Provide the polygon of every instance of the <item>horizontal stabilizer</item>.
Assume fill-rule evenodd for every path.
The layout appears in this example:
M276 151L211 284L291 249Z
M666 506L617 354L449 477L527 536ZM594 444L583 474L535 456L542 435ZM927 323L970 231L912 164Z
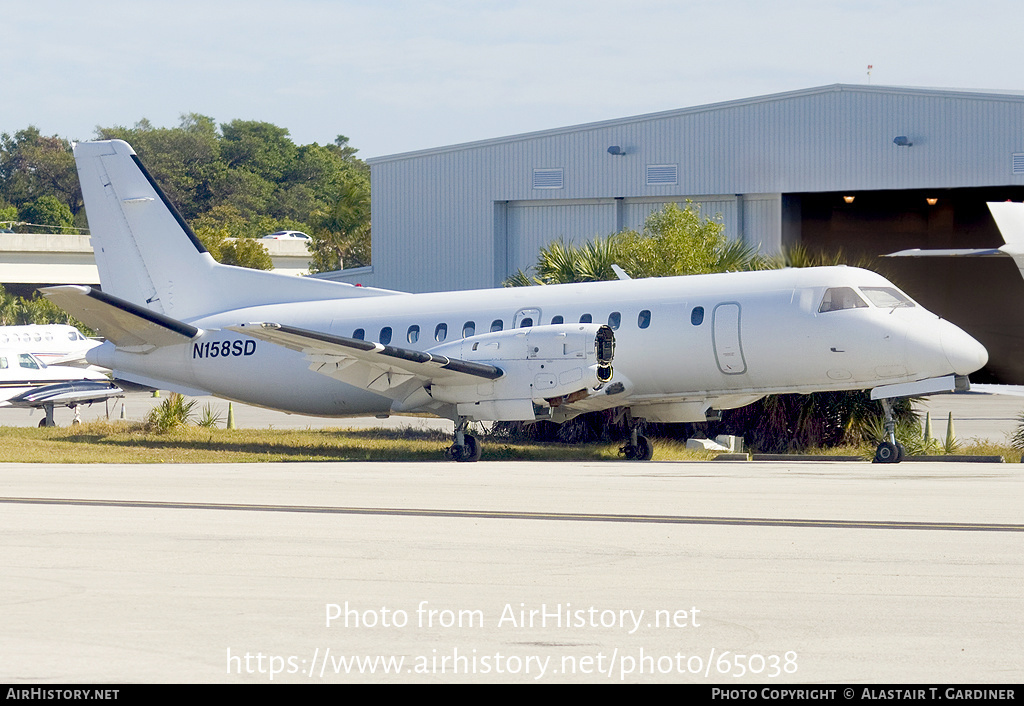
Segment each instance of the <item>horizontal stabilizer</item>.
M1008 254L997 248L977 249L944 249L924 250L915 248L888 254L884 257L991 257L1008 256Z
M44 288L40 290L43 295L123 350L134 352L147 352L159 347L184 343L200 334L201 329L87 286L66 285Z
M121 397L125 394L120 387L110 382L90 380L82 380L51 384L30 390L5 401L8 406L27 408L38 408L50 405L72 406L97 402L116 397Z

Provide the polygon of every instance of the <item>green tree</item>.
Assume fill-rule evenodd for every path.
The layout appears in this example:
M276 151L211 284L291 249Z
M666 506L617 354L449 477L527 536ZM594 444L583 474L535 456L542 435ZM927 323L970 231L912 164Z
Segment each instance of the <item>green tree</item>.
M196 231L196 235L213 258L221 263L254 269L267 270L272 269L273 265L270 255L259 240L248 238L231 239L229 232L226 228L219 229L207 228Z
M298 149L290 138L288 130L266 122L237 120L221 125L223 155L229 167L248 171L269 182L280 182L292 168L298 155Z
M323 209L312 214L314 228L311 234L313 241L309 246L312 255L310 272L322 272L341 269L343 265L354 267L370 264L370 196L369 179L352 173L348 179L340 184L334 200Z
M67 204L56 197L51 195L44 195L33 201L24 205L20 211L20 217L23 222L32 226L45 226L45 228L22 226L32 232L74 233L72 213Z
M614 234L596 237L577 246L560 238L541 248L532 277L520 270L505 281L505 286L516 286L608 280L617 278L611 265L618 265L632 278L684 275L743 270L764 266L755 249L739 241L727 241L721 219L701 216L699 207L688 201L684 209L673 203L648 215L641 233L630 228Z
M48 137L42 136L37 128L31 126L12 135L5 133L0 136L0 199L20 207L43 196L52 196L65 203L73 215L79 211L82 203L76 170L69 141L56 136Z

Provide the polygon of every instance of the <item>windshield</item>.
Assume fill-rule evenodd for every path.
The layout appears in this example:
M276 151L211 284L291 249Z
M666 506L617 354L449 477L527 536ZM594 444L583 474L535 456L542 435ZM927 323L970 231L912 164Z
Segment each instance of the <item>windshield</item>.
M860 287L861 291L873 305L882 308L909 307L914 307L915 303L908 297L898 290L892 287Z
M829 312L847 309L858 308L867 308L867 304L856 292L852 287L836 287L828 289L825 293L819 309L819 313Z

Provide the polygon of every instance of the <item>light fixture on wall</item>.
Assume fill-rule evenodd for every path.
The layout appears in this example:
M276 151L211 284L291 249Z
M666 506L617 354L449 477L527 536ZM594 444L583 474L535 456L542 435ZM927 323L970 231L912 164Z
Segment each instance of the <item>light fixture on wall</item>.
M935 206L937 203L938 199L934 197L928 197L927 196L926 201L929 206Z
M626 152L622 147L617 145L613 145L608 148L607 151L610 155L617 156L625 156Z
M897 136L893 139L893 143L898 146L909 147L913 145L913 144L907 136Z
M853 195L844 195L843 198L844 202L848 204L852 204L855 200L855 196Z

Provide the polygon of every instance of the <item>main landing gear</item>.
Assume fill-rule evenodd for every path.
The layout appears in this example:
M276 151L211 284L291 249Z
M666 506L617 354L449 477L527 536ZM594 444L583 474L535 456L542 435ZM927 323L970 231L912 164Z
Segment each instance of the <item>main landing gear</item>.
M456 423L454 435L454 443L444 451L445 460L461 462L474 462L480 460L482 451L481 445L475 437L467 433L469 421L468 417L459 417Z
M880 399L884 414L884 433L885 439L877 446L874 463L897 463L903 460L906 454L903 445L896 441L895 434L895 421L890 404L888 399Z
M653 446L648 438L638 433L639 422L643 420L634 419L626 409L627 425L629 429L630 439L628 443L619 449L619 453L625 456L626 460L632 460L647 461L652 459L653 455Z
M42 428L47 427L56 427L54 416L54 403L48 403L43 405L44 413L44 418L40 420L38 427ZM81 424L81 417L76 405L69 405L70 409L75 413L72 423L73 426Z

